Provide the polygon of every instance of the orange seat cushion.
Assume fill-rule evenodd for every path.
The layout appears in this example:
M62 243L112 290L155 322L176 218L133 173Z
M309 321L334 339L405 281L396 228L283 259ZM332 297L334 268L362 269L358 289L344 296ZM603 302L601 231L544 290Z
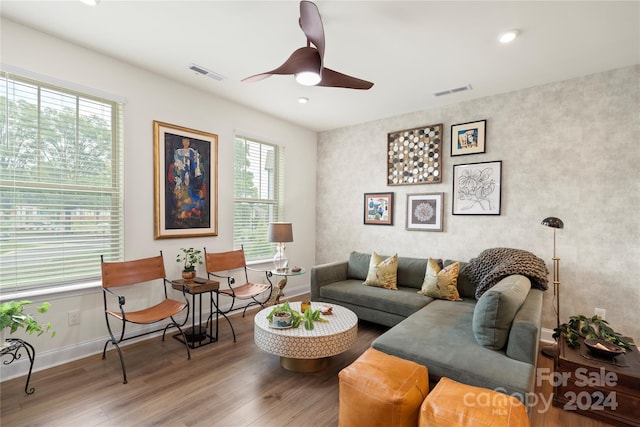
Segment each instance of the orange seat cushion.
M369 348L357 360L339 372L339 426L346 427L358 426L377 427L409 426L415 427L418 422L420 406L428 392L428 372L425 366Z
M419 427L437 426L458 427L530 427L530 421L524 404L514 397L488 389L468 385L443 377L429 394L422 404L420 411Z

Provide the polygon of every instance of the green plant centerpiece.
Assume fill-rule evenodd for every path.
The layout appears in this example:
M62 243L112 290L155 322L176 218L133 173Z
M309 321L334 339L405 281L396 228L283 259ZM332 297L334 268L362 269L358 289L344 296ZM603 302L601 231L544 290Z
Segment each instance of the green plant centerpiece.
M33 302L24 299L23 301L9 301L0 304L0 330L4 333L7 329L10 335L22 328L29 334L36 334L39 336L50 331L52 337L55 336L55 329L53 331L50 323L43 324L37 321L35 314L25 313L25 307ZM47 312L51 304L47 302L43 302L41 306L37 308L37 312L42 313ZM0 346L4 346L4 337L0 342Z
M632 339L614 331L605 320L595 316L589 318L583 315L570 316L569 322L563 324L558 328L554 329L553 339L558 340L561 334L564 335L568 345L573 348L580 347L579 338L581 337L588 339L602 339L621 347L627 351L631 350L631 347L634 343Z
M271 322L273 317L277 313L285 312L290 314L292 318L292 328L298 328L302 322L304 324L305 329L310 330L314 329L314 322L328 322L328 320L321 317L321 311L309 308L302 314L298 311L291 308L288 301L273 308L267 317L268 321Z
M191 248L181 248L176 257L176 262L183 262L183 272L194 272L197 265L201 265L203 262L202 251L197 249Z

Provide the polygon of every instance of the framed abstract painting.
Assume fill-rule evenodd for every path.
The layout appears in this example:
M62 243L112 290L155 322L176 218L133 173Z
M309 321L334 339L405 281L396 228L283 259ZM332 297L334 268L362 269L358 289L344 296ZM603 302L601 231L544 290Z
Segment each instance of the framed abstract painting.
M364 193L364 224L381 225L393 225L393 210L394 192L388 192L386 193Z
M443 124L434 124L411 129L392 132L388 133L387 140L387 185L436 184L442 182L441 167L442 163L443 143L442 137L443 131Z
M407 207L406 230L430 231L443 231L443 193L427 193L423 194L407 194Z
M451 156L457 156L482 153L485 153L486 149L486 119L473 122L451 125Z
M157 121L153 121L154 141L154 239L206 236L217 236L217 135Z

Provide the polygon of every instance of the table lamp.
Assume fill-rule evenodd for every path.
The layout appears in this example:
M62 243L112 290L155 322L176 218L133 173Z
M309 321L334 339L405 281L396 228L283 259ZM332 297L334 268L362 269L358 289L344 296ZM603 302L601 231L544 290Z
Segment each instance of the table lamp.
M556 217L548 217L542 220L541 224L553 228L553 261L554 265L553 272L553 285L555 301L556 323L556 328L560 328L560 315L559 311L560 309L559 286L560 285L559 278L559 259L556 255L556 229L563 229L564 225L562 220ZM557 357L559 353L559 346L557 342L553 345L542 348L542 354L548 357L553 358Z
M275 222L269 223L268 232L268 241L271 242L277 243L276 253L273 259L274 269L279 272L287 271L288 267L288 260L285 253L286 246L283 244L286 242L293 242L292 224L283 222Z

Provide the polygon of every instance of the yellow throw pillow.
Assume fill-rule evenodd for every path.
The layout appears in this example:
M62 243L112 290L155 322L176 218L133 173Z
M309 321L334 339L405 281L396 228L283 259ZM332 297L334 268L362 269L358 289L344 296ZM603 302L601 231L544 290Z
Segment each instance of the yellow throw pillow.
M461 300L457 288L457 280L460 267L460 262L456 262L447 266L446 268L441 269L438 263L433 259L429 258L425 276L420 293L433 298L457 301Z
M398 258L397 254L385 259L373 251L370 261L367 278L363 284L370 286L382 287L386 289L397 290L397 278Z

